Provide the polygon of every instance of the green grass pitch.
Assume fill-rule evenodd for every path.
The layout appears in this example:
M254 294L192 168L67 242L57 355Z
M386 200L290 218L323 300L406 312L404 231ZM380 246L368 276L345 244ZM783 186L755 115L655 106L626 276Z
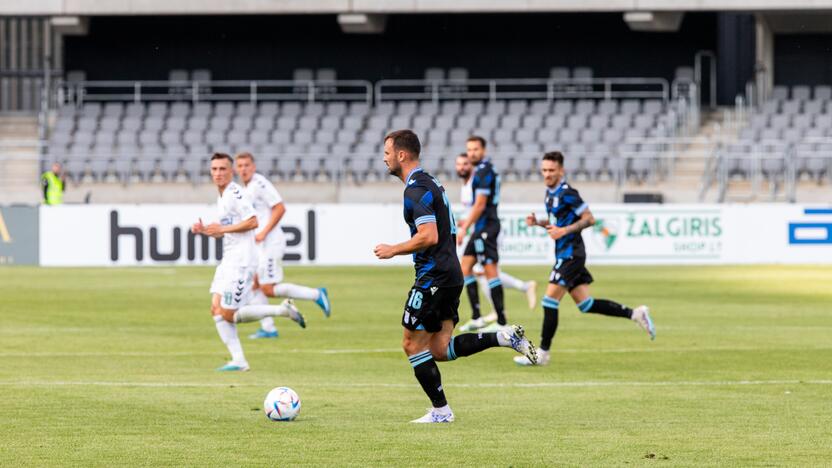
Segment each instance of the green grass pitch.
M237 466L241 465L302 466L815 466L832 464L832 267L594 267L594 296L651 306L659 335L654 343L631 321L580 314L570 299L564 299L550 367L521 369L512 363L513 351L498 349L440 365L448 398L458 420L450 425L408 425L429 406L400 348L400 316L413 273L410 268L287 268L287 282L328 286L335 311L327 321L313 303L299 303L309 322L306 331L285 319L278 320L280 339L253 342L244 338L257 327L249 323L239 327L252 372L227 375L213 371L227 359L208 311L211 268L55 269L8 267L0 268L0 466ZM281 384L294 388L304 401L300 419L291 423L269 422L261 411L266 391ZM519 292L506 292L510 321L524 324L535 342L539 338L541 310L528 311ZM544 282L549 271L546 267L506 268L510 273ZM467 299L462 297L461 318L469 314Z

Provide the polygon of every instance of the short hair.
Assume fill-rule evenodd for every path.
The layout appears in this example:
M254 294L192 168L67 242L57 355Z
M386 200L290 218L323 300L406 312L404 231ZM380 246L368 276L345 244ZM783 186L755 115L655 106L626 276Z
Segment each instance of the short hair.
M458 158L468 158L467 152L462 152L457 155Z
M229 163L233 165L233 158L229 155L225 153L215 152L212 156L210 160L212 161L220 159L224 159L229 161Z
M237 154L236 153L235 159L248 159L252 162L256 161L255 160L254 156L249 152L241 152Z
M421 146L418 136L412 131L408 129L404 129L395 131L394 131L385 136L384 141L392 140L394 151L405 151L412 154L417 158L420 156Z
M475 142L473 141L479 142L482 147L486 148L487 144L485 139L483 137L475 135L471 135L466 141L466 143L469 142Z
M543 155L542 160L555 162L559 164L563 167L564 165L564 155L559 151L551 151L553 152L548 152Z

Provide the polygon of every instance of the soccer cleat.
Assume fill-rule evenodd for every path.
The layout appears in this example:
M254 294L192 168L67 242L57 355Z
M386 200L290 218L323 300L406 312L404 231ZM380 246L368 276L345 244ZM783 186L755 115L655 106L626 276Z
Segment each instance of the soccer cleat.
M651 340L655 340L656 334L655 326L649 313L649 308L645 305L641 305L633 310L632 319L634 321L643 329L649 334Z
M537 351L533 344L525 337L525 333L523 327L518 325L512 325L497 333L502 333L504 338L509 341L510 345L514 350L523 355L533 364L537 364L538 360L538 356Z
M249 335L249 339L266 339L277 338L279 335L278 331L276 330L270 332L260 328L253 334Z
M496 322L498 318L498 316L496 312L491 312L490 314L484 317L483 318L483 319L486 324L494 322Z
M535 366L533 365L542 366L548 365L550 358L550 351L540 350L538 352L538 360L536 364L533 364L527 357L523 356L515 356L513 359L516 364L522 366Z
M411 421L411 423L450 423L454 421L454 416L452 411L446 414L440 413L433 408L429 408L427 414L417 419Z
M527 288L525 292L530 310L534 310L537 303L537 281L529 281L527 284Z
M243 372L250 370L248 363L242 362L244 363L237 363L230 361L225 365L216 369L217 371L224 372L236 372L234 371Z
M328 293L326 288L319 288L319 297L314 301L323 311L325 317L329 318L331 313L331 305L328 297Z
M289 310L290 319L296 322L302 328L306 328L306 324L303 316L294 304L293 299L285 299L281 305L285 307Z
M469 332L477 330L485 326L486 324L483 318L482 317L470 320L461 326L460 327L460 332Z

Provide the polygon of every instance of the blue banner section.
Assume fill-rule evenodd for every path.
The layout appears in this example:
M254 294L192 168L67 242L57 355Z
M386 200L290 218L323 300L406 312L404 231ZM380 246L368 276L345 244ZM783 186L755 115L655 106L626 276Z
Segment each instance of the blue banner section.
M823 244L832 244L832 222L789 222L789 244L794 245L808 244L812 245ZM808 208L804 210L804 215L811 216L832 216L832 208Z

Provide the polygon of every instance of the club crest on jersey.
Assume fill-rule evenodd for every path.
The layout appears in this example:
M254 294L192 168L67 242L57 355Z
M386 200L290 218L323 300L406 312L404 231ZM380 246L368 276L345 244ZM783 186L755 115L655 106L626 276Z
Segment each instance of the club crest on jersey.
M228 217L223 217L222 219L221 217L220 224L224 226L225 226L233 224L233 222L232 218Z

